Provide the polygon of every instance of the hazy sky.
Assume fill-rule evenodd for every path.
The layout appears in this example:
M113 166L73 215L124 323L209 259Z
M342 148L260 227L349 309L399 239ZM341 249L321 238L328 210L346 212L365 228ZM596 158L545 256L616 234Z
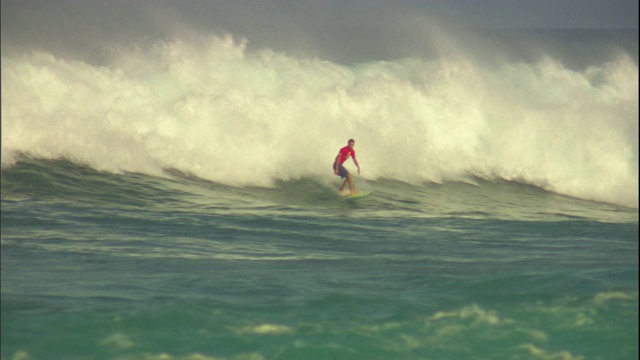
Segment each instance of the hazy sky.
M332 55L378 51L385 46L396 49L410 47L433 30L433 23L450 31L454 29L560 28L638 28L638 0L390 0L83 0L2 0L1 5L2 54L15 49L38 48L59 53L80 53L87 58L100 59L109 46L143 45L156 41L186 34L230 34L248 39L251 46L331 58Z

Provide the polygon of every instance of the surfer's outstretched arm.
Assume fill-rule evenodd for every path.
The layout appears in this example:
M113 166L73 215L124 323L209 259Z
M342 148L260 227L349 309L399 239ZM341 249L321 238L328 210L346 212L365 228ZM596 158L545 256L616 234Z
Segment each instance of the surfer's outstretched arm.
M360 167L358 162L356 158L355 157L354 155L352 158L357 168L358 174L359 176L360 174Z

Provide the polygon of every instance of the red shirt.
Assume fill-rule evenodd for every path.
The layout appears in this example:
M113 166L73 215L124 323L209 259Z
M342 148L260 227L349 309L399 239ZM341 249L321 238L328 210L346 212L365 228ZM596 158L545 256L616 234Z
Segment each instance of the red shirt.
M341 148L338 155L338 162L341 166L349 157L349 156L353 157L355 160L356 155L355 154L355 150L349 147L350 146L346 146L342 148Z

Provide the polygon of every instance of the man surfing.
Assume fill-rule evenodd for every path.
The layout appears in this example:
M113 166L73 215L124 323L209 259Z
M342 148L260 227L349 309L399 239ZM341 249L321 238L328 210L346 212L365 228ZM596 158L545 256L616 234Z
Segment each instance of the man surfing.
M348 145L340 149L338 154L334 162L333 167L334 173L344 179L345 179L341 187L340 188L340 192L342 192L347 184L349 185L349 189L352 195L359 193L355 189L353 182L352 176L349 172L343 165L346 160L350 157L352 158L358 170L358 174L360 174L360 167L356 158L355 149L354 151L355 142L352 138L348 140Z

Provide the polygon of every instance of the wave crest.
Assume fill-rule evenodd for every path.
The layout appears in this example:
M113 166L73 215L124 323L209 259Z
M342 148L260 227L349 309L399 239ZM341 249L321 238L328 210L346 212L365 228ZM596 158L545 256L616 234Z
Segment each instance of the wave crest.
M108 67L96 67L83 62L59 59L45 52L2 57L2 163L6 166L14 162L16 151L43 158L69 158L105 171L131 171L156 174L169 167L224 184L270 186L276 181L311 176L331 179L330 163L349 137L357 140L356 148L365 178L387 178L409 182L458 181L470 178L517 180L570 196L638 207L638 65L623 53L610 62L580 71L570 70L550 57L536 63L506 62L487 66L459 56L434 60L408 59L341 65L318 59L298 58L266 49L248 53L245 40L212 36L161 43L149 49L128 49L119 52Z

